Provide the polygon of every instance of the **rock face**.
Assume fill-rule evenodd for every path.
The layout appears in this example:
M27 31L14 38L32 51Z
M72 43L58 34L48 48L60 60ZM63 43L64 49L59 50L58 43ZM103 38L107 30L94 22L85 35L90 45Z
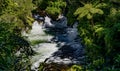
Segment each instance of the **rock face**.
M67 18L63 16L61 17L56 21L52 21L53 24L55 25L54 28L63 29L61 28L66 28L67 26Z

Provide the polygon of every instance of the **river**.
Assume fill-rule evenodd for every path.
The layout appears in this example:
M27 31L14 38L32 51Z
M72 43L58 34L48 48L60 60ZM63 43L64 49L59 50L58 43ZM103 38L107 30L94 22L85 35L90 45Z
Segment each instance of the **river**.
M65 64L69 65L70 64L83 64L84 62L85 54L84 56L85 52L84 48L81 44L81 38L79 36L77 28L78 23L76 21L72 27L67 26L67 18L63 16L60 17L58 21L53 21L47 16L45 17L45 21L44 23L40 23L37 21L34 22L32 26L32 30L28 33L23 32L22 35L27 37L28 41L32 42L31 43L31 45L32 49L37 53L30 58L31 59L31 63L32 63L31 69L35 71L38 71L38 68L41 62L50 63Z

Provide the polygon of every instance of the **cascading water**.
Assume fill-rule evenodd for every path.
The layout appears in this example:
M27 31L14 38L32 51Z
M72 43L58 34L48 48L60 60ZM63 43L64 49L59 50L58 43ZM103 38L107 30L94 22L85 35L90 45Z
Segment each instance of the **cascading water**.
M44 24L40 23L40 25L36 20L33 24L31 32L29 34L23 33L23 36L27 36L29 41L45 41L43 42L38 43L35 45L31 46L34 51L38 53L36 54L35 55L31 57L31 60L32 64L31 69L35 71L38 71L39 64L42 62L49 63L66 64L81 64L83 62L84 56L84 49L80 43L80 38L78 37L77 24L77 23L73 25L73 27L71 28L67 26L67 18L63 16L60 17L58 21L51 21L51 19L50 18L46 16L45 19L45 20ZM50 32L48 33L52 33L52 35L44 33L46 32L44 31Z
M44 42L36 44L36 45L31 46L32 48L37 54L31 57L31 61L32 65L31 69L34 70L39 67L39 63L42 62L44 62L45 59L51 56L51 54L58 50L58 47L55 46L58 44L54 43L48 43L48 41L49 41L54 37L50 35L49 35L44 32L45 29L43 29L42 23L37 23L39 22L35 21L32 26L32 31L31 29L30 33L25 33L24 31L23 36L27 36L29 41L31 42L34 41L44 41Z

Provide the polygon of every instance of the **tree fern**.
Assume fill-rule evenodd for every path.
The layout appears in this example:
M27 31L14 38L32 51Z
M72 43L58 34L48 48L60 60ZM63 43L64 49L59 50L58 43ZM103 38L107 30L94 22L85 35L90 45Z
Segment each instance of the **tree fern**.
M91 4L85 4L84 6L77 9L74 14L76 17L78 14L78 18L77 19L79 20L84 17L85 17L86 15L87 19L92 19L95 14L101 14L101 15L105 13L100 9L98 8L104 6L100 4L99 6L94 6Z

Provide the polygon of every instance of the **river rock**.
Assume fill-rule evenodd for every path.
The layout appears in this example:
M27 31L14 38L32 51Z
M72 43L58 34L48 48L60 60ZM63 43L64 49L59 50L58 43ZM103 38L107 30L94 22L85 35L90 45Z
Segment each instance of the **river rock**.
M84 49L83 49L81 44L77 42L70 42L72 43L68 43L63 46L60 48L59 49L59 50L54 53L53 54L53 55L46 60L46 63L52 63L65 64L79 64L83 61L81 60L84 60L83 55L84 57Z
M62 29L67 27L67 18L64 16L62 17L58 20L56 21L52 21L52 23L53 23L55 27L54 28Z

